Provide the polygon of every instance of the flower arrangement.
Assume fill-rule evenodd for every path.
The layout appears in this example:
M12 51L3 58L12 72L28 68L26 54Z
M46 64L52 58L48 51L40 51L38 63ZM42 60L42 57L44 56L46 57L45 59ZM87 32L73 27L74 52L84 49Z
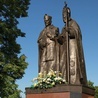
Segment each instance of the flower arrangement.
M38 89L44 89L51 88L57 85L58 84L66 84L66 81L62 78L62 74L56 71L50 70L48 74L45 73L47 72L41 73L39 73L37 78L34 78L33 81L33 85L30 87L34 89L40 88Z

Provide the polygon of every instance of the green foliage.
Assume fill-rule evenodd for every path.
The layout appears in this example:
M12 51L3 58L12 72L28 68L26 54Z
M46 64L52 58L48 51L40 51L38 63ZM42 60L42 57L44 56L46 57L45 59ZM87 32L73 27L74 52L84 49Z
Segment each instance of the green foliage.
M95 86L95 97L93 98L98 98L98 86Z
M19 22L18 23L18 18L25 17L29 16L27 12L30 0L0 0L0 97L3 98L20 98L19 96L20 90L16 89L18 88L18 85L14 82L16 82L16 79L21 79L23 76L25 72L24 71L27 67L28 63L27 65L26 60L25 62L26 57L25 55L21 55L19 58L18 54L21 52L21 48L20 44L17 43L16 39L19 37L25 37L25 33L20 30L17 26Z
M88 81L88 86L95 89L95 94L94 98L98 98L98 86L94 86L94 83L89 80Z
M89 80L88 81L88 86L92 88L94 88L94 83Z

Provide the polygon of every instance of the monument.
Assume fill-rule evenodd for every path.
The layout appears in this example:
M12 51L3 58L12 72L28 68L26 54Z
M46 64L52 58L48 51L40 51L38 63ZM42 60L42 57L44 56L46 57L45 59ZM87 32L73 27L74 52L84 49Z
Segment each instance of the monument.
M82 44L82 38L81 31L79 26L76 22L76 21L71 18L71 11L69 7L68 8L66 3L65 5L62 12L63 20L65 24L65 25L62 30L61 34L59 36L58 40L60 44L60 70L63 75L63 78L70 84L81 84L86 85L87 83L86 73L85 64L83 49Z
M65 24L63 28L62 29L61 33L59 33L59 28L52 25L52 17L46 14L44 16L45 27L41 32L38 38L38 42L39 54L39 73L44 74L48 74L51 70L55 72L60 72L62 75L62 79L66 80L66 84L61 84L53 86L55 87L50 88L38 89L40 88L34 89L26 88L26 98L94 98L94 89L88 87L87 84L87 80L85 63L83 50L82 41L82 36L80 28L76 21L71 18L71 11L69 7L68 8L66 2L62 12L63 20L63 21ZM57 76L58 78L58 75Z
M59 34L59 28L56 27L52 25L52 17L46 14L44 16L45 27L40 34L38 39L39 53L39 73L43 73L46 72L46 74L51 70L57 71L58 68L56 67L59 67L59 43L57 42L57 38Z

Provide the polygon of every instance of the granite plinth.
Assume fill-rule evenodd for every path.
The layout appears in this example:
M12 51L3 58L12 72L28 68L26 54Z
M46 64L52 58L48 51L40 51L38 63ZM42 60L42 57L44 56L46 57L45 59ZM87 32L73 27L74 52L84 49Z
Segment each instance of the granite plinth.
M46 89L34 89L26 88L26 98L94 98L95 90L86 86L78 85L58 85L52 88Z

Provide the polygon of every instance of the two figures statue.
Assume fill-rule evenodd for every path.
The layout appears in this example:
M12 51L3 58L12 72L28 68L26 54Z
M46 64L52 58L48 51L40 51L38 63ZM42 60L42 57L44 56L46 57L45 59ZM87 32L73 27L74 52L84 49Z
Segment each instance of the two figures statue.
M45 71L47 74L50 70L57 71L58 71L62 73L63 79L64 79L70 84L81 84L85 85L87 84L87 80L86 73L84 57L82 43L82 38L81 31L78 24L71 18L71 11L69 7L67 7L67 4L66 4L63 9L62 13L63 19L63 23L64 21L65 25L62 29L62 31L60 35L59 32L59 28L58 28L53 25L52 24L52 17L46 14L45 15L44 17L45 27L40 34L38 39L39 51L39 72L43 73Z

